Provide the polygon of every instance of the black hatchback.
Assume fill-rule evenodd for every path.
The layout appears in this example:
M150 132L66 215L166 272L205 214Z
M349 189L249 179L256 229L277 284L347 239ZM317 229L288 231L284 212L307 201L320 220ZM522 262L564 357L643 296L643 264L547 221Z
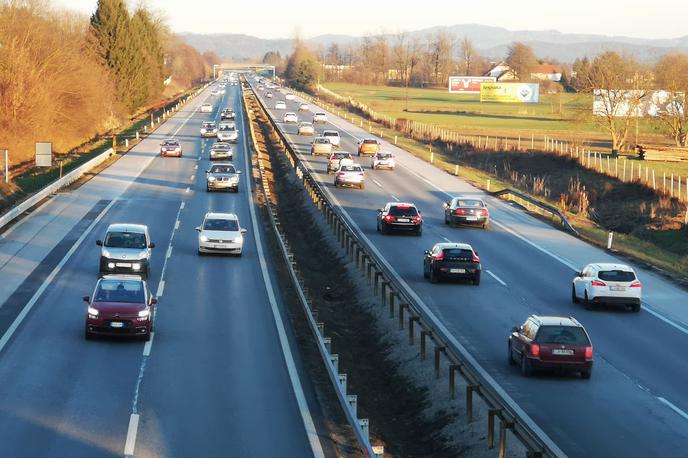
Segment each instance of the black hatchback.
M468 279L472 281L474 285L479 285L481 277L481 264L477 253L470 245L462 243L437 243L430 251L425 251L424 262L424 276L434 283L442 279Z
M377 219L377 230L383 234L386 234L392 230L402 230L412 232L420 236L422 233L422 226L423 220L421 214L413 203L389 202L382 208L378 210Z

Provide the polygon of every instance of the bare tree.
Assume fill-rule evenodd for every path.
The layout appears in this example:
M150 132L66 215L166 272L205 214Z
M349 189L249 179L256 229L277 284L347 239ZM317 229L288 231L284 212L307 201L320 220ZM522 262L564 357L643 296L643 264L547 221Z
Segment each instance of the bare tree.
M437 85L444 84L452 67L453 43L451 37L445 32L439 31L429 43L429 55L432 72L433 82Z
M509 47L506 62L512 70L516 79L524 81L529 79L531 71L538 63L537 58L531 47L521 42L514 42Z
M685 95L688 90L688 54L680 53L666 55L660 59L655 66L654 71L657 87L662 90L667 91L667 100L663 108L659 113L659 119L669 130L671 136L677 146L688 146L688 137L686 133L688 122L688 115L685 104Z
M476 61L480 61L480 57L475 49L472 40L465 36L461 41L460 48L460 54L459 71L464 75L471 75L471 72L476 70Z

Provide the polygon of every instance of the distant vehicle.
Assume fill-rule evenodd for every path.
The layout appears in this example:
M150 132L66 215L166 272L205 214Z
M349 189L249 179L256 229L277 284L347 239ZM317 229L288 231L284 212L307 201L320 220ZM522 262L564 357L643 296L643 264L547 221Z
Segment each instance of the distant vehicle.
M236 124L234 121L228 120L224 120L219 123L219 129L228 128L236 128Z
M277 101L275 104L275 109L278 110L286 110L286 103L283 101Z
M322 112L315 112L313 116L313 123L326 123L328 119L326 113Z
M393 154L388 152L377 152L373 157L371 166L373 170L381 169L385 168L386 169L394 170L395 166L395 159Z
M235 114L234 110L229 108L226 108L222 110L221 115L221 120L234 120L235 118Z
M444 202L445 224L451 225L462 224L478 225L484 228L488 227L490 215L486 204L482 199L467 197L455 197L449 202Z
M315 137L311 146L311 155L330 155L332 152L332 146L329 139L325 137Z
M298 125L298 135L308 135L312 136L315 132L313 124L309 122L300 122Z
M608 304L629 307L635 312L639 312L641 308L642 285L632 268L624 264L606 263L590 263L582 271L577 273L573 280L572 293L572 299L575 304L582 301L586 308L593 308L598 305Z
M92 296L84 296L83 299L88 305L86 312L84 339L90 340L97 335L106 335L110 336L121 335L136 337L145 341L149 341L153 327L154 309L157 302L148 289L146 282L141 277L126 275L106 275L98 280Z
M242 254L245 230L240 227L238 218L235 214L229 213L216 213L210 212L205 214L204 220L200 226L196 228L198 235L198 250L199 254L210 253L234 254L240 256Z
M218 160L233 160L233 151L232 147L229 143L223 142L217 142L210 148L209 153L209 158L211 161Z
M369 155L374 155L378 153L380 149L380 142L376 139L368 138L359 142L358 147L358 156Z
M461 243L444 242L442 243L437 243L431 250L425 251L424 262L424 276L434 283L442 279L449 279L462 278L472 280L474 285L479 285L481 278L481 264L477 253L469 244Z
M108 226L103 240L97 240L95 244L101 247L99 270L100 275L115 273L134 274L139 275L145 279L150 275L150 261L155 244L151 242L147 226L139 224L115 223Z
M341 165L354 165L353 157L349 152L341 152L331 153L328 159L327 170L327 174L335 172L339 169Z
M273 98L273 93L271 92L267 92L266 95L267 98Z
M283 122L286 123L296 123L298 122L298 118L295 112L288 112L284 114L283 118Z
M263 85L259 85L258 88L259 91L263 91L264 90L264 86Z
M384 207L379 209L377 213L377 231L386 234L393 230L398 231L410 231L419 237L422 233L423 218L414 203L389 202Z
M240 181L240 171L236 170L235 166L231 163L227 162L213 163L206 172L207 191L222 190L229 190L234 192L238 192Z
M217 127L215 123L216 122L204 122L201 126L200 132L202 137L216 137L217 133Z
M211 95L216 96L220 95L220 91L218 90L213 90L211 93Z
M212 113L213 111L213 105L209 103L205 103L201 105L200 111L203 113Z
M179 141L172 138L168 138L163 141L160 146L160 153L161 157L171 156L182 157L183 153L181 145Z
M359 164L345 165L341 165L335 174L334 181L334 187L346 186L357 187L361 190L365 188L365 176L363 168Z
M238 140L238 131L234 125L227 125L223 126L221 125L217 133L217 137L219 141L236 143Z
M340 145L340 136L338 131L334 130L324 130L322 135L325 137L329 138L329 139L331 143L334 147L339 147Z
M593 348L589 335L583 326L574 317L541 316L532 315L521 326L513 328L508 340L508 360L510 364L519 364L522 374L527 377L535 371L543 370L565 372L579 372L582 378L587 379L591 378L593 363Z
M293 93L286 93L285 95L285 99L288 100L295 100L295 97Z
M301 103L299 106L298 110L301 111L309 111L310 109L309 105L306 103Z

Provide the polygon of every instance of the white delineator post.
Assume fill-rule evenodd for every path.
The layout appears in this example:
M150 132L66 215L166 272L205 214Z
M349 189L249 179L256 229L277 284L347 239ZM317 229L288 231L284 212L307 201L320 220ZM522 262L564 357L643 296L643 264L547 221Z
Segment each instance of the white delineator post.
M6 149L4 150L5 170L5 182L8 183L9 183L9 165L8 167L9 161L9 156L8 149Z
M613 238L614 234L613 232L609 232L608 236L607 247L608 250L611 250L613 242Z

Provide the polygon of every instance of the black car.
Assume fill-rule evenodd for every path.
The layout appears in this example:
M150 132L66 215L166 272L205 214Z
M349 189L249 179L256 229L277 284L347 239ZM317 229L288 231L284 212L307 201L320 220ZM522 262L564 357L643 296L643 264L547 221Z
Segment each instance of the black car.
M221 120L234 120L235 118L235 113L232 109L226 108L221 113Z
M425 278L429 278L432 283L435 283L441 279L468 279L472 281L474 285L479 285L481 277L481 264L477 253L469 244L445 242L447 243L437 243L430 251L425 251L424 262L424 274Z
M422 227L423 219L415 205L411 203L390 202L385 205L385 207L378 210L377 219L377 230L383 234L387 234L392 230L401 230L414 232L419 237L422 233Z
M486 203L482 200L477 198L463 197L454 197L451 202L444 202L445 220L445 224L451 225L458 224L463 224L478 225L483 228L487 228L489 221L489 211Z

